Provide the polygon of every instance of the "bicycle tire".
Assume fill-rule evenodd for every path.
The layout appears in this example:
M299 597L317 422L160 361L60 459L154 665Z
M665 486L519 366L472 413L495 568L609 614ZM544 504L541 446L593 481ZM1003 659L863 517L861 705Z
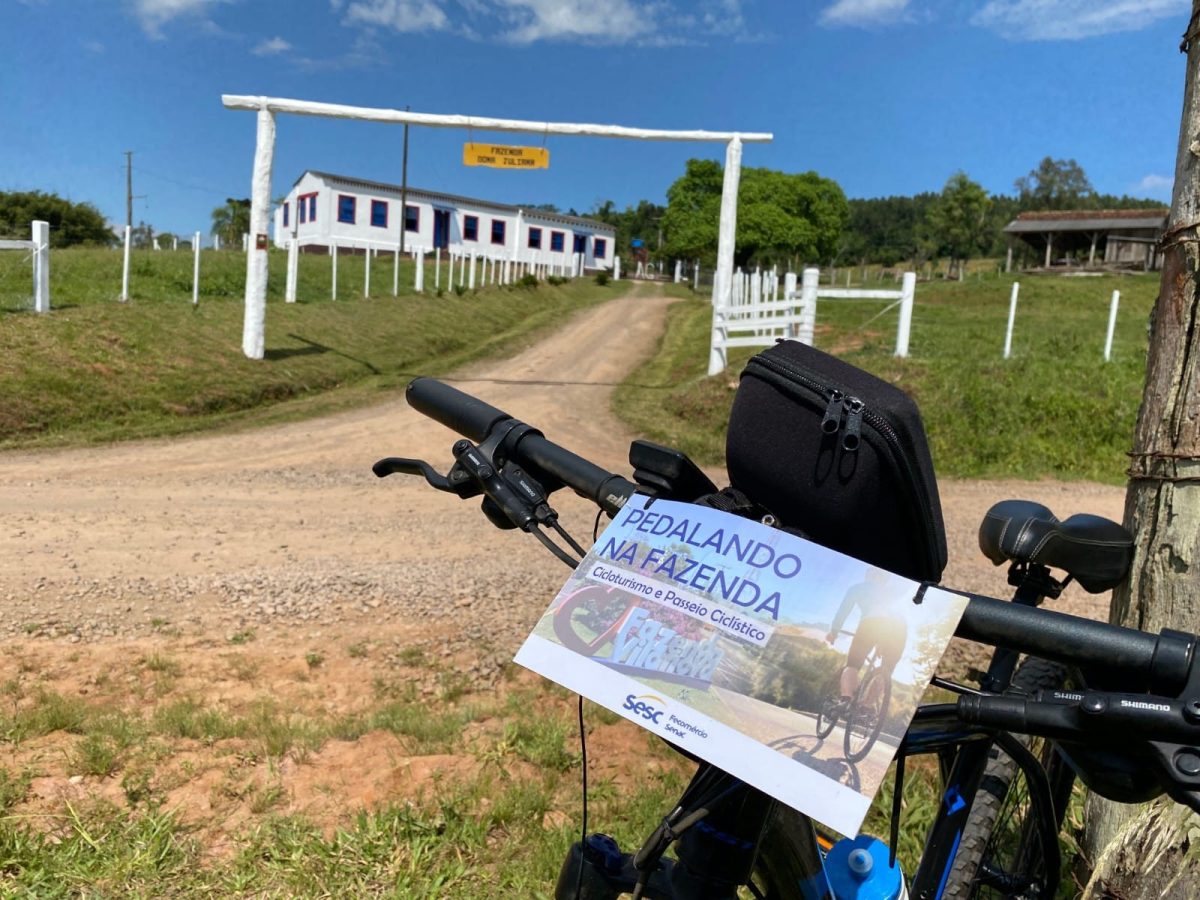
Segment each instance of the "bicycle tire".
M1021 773L1013 759L994 747L982 783L973 803L942 897L946 900L983 900L987 898L1027 898L1031 900L1055 897L1057 885L1006 890L999 887L997 875L1008 875L1017 883L1038 882L1042 855L1035 822L1030 816L1028 793ZM1050 743L1041 739L1016 736L1038 757L1050 780L1057 820L1056 835L1074 779L1074 773ZM1010 688L1023 692L1061 688L1068 682L1068 670L1060 664L1028 656L1017 669Z
M826 698L822 701L818 710L817 719L815 727L816 736L822 740L830 734L837 723L841 709L840 699L837 695L836 690L832 693L826 693Z
M844 746L845 756L848 761L854 763L864 758L874 745L884 723L890 702L891 686L891 677L884 675L881 669L872 668L860 683L847 712L844 730ZM865 699L874 683L880 679L884 679L877 709L871 710L868 718L863 717L866 707Z

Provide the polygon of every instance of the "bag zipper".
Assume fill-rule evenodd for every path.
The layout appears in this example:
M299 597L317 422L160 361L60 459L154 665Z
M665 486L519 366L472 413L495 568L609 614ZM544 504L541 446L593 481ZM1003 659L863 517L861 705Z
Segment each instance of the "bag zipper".
M867 408L861 399L850 396L837 388L821 383L793 365L759 354L748 360L748 367L756 364L798 383L821 396L830 398L821 427L825 433L836 433L839 429L828 430L827 426L834 404L834 394L841 394L843 408L849 410L847 405L857 401L858 407L852 415L847 416L847 433L851 427L850 418L854 418L854 450L861 441L861 422L865 421L870 428L883 438L893 459L899 463L905 476L904 481L921 513L920 518L925 534L929 561L936 567L935 551L936 541L928 503L929 489L922 472L911 465L896 432L885 418ZM849 450L845 437L843 437L843 448Z

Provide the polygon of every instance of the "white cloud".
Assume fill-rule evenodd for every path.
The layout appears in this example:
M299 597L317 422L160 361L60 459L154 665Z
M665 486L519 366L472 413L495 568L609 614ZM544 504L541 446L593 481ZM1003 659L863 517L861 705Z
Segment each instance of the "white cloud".
M200 15L219 3L227 2L227 0L131 0L132 10L148 36L157 38L162 36L161 29L168 22L181 16Z
M509 24L500 35L502 39L518 44L527 44L542 40L579 40L587 42L622 43L630 38L644 35L653 30L653 21L638 10L630 0L496 0L496 5L504 12Z
M845 26L869 28L893 23L904 20L908 17L910 0L836 0L833 4L823 10L818 21L828 26Z
M371 26L385 26L401 32L415 32L446 29L449 25L449 20L440 0L355 0L348 5L345 21L350 24L359 24Z
M971 23L993 30L1007 38L1015 40L1077 40L1112 33L1139 30L1162 18L1178 16L1181 33L1187 22L1188 0L989 0L971 19Z
M1147 174L1135 186L1134 190L1157 197L1170 196L1173 185L1173 178L1156 174Z
M281 37L278 36L262 41L251 50L253 54L259 56L270 56L284 53L292 49L292 45L286 40Z

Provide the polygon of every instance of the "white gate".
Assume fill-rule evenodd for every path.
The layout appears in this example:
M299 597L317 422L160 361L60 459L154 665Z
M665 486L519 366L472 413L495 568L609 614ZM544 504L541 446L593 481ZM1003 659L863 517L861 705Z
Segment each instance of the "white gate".
M824 287L819 285L820 273L815 267L804 270L800 288L797 292L795 274L787 273L783 298L778 298L778 278L773 273L737 274L730 303L714 307L708 375L718 374L727 367L727 347L770 346L781 338L793 338L811 346L813 342L818 299L862 299L889 300L900 308L894 356L907 357L916 279L915 272L904 273L901 290L882 290Z

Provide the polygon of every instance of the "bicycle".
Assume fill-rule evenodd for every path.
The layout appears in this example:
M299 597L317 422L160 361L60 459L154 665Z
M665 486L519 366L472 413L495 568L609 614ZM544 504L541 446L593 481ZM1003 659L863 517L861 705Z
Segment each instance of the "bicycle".
M958 696L956 701L920 706L901 742L892 804L891 847L896 846L906 757L936 753L945 780L944 798L908 887L914 899L939 900L952 887L961 897L994 890L1007 897L1053 897L1061 865L1056 837L1070 784L1076 775L1095 792L1122 802L1143 801L1163 793L1200 812L1200 668L1197 636L1167 629L1155 635L1037 608L1073 578L1091 591L1108 590L1125 577L1133 541L1119 525L1096 517L1077 516L1060 523L1043 505L1007 500L992 509L981 532L981 547L996 563L1009 562L1009 583L1017 587L1012 602L960 591L969 600L955 634L997 648L978 688L935 677L932 683ZM614 900L626 893L655 900L733 900L744 889L757 898L831 898L830 878L846 874L825 860L812 821L708 763L699 762L697 772L681 798L636 853L623 852L610 837L588 833L585 804L581 839L569 849L554 892L558 900ZM418 378L406 390L410 406L469 438L453 445L455 463L446 477L422 460L387 458L375 463L374 474L411 473L460 498L483 497L482 511L494 525L530 532L572 568L585 551L562 528L548 500L552 492L569 487L610 517L636 492L690 503L717 489L683 453L638 440L630 449L634 481L612 473L546 439L541 432L478 399L432 379ZM1003 854L991 844L959 856L968 826L994 836L997 822L982 817L993 748L1001 751L1026 784L1014 848ZM1070 669L1081 675L1079 690L1057 690L1052 684ZM1022 653L1049 662L1055 674L1037 673L1043 662L1016 667ZM1043 739L1051 755L1037 754L1014 735ZM870 864L860 853L853 864L859 874ZM562 538L576 557L549 538L550 530ZM1068 572L1061 582L1050 575L1051 566ZM886 855L879 871L894 872Z
M839 719L844 719L843 747L846 760L854 764L866 757L875 743L886 721L891 697L891 678L885 678L882 669L883 660L876 647L872 647L864 664L866 673L851 698L844 698L841 694L839 679L831 683L819 710L815 727L816 736L823 740L831 734Z

